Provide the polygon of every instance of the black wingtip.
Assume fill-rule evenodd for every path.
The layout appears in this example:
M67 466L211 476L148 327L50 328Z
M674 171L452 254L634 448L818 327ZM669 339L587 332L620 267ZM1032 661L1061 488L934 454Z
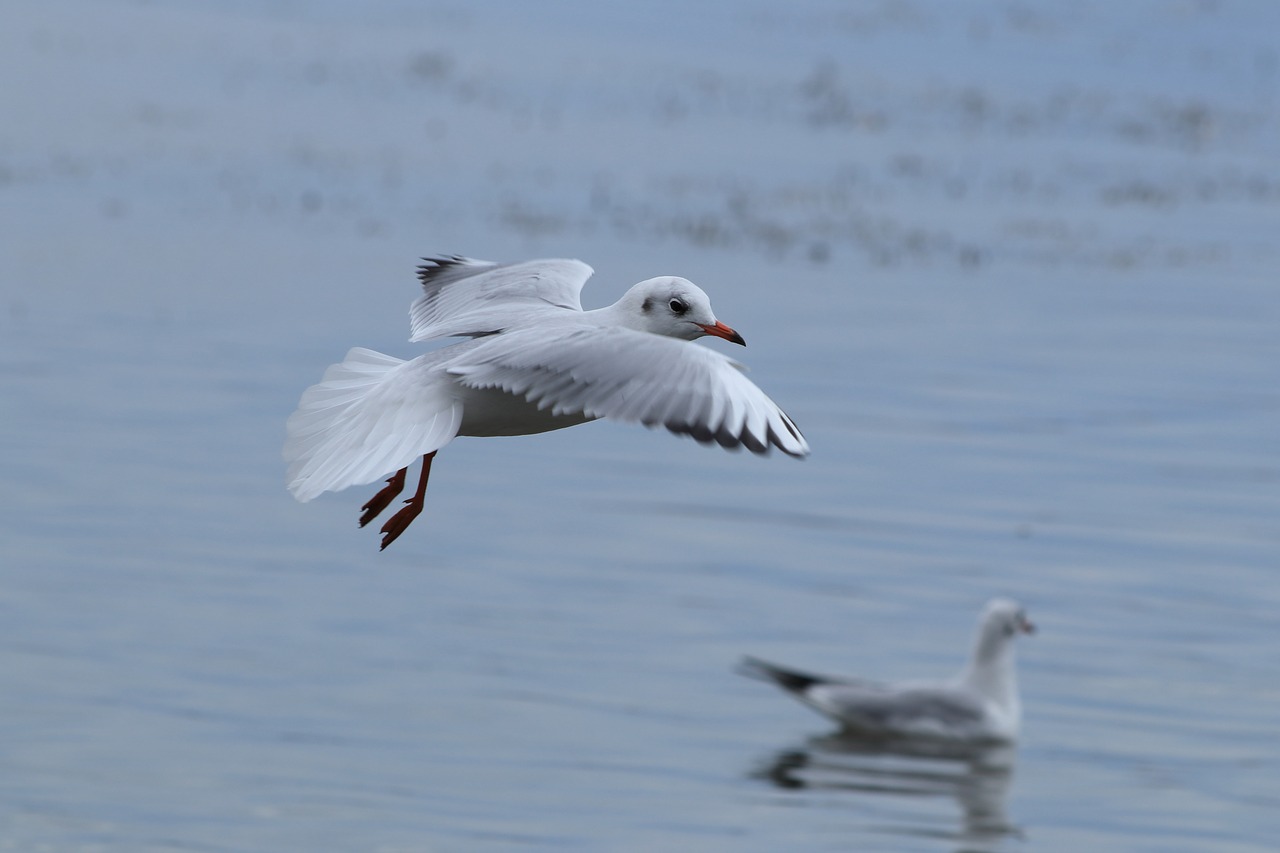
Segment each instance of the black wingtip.
M813 686L825 682L822 678L783 668L754 657L745 656L737 668L738 673L748 677L771 682L793 693L803 693Z
M435 276L453 267L470 263L470 259L460 255L436 255L421 257L423 263L417 267L417 276L425 286Z

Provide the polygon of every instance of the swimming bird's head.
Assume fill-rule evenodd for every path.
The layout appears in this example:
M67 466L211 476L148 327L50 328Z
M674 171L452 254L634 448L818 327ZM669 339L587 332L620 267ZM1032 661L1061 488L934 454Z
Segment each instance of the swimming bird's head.
M1017 602L1006 598L995 598L988 603L979 621L978 645L980 650L986 650L979 657L993 656L1019 634L1031 634L1035 632L1035 626L1029 619L1023 606Z

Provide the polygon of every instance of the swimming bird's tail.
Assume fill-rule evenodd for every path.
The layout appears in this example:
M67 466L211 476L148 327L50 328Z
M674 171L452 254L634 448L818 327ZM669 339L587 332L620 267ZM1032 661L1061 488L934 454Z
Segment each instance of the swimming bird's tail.
M811 687L818 684L826 683L828 679L793 670L787 669L747 655L742 661L736 671L745 676L773 683L793 693L802 694Z
M363 348L352 348L342 363L330 366L320 382L304 391L296 411L289 417L283 455L288 465L286 486L299 501L307 502L324 492L372 482L447 444L457 433L462 421L462 405L448 394L446 389L415 370L416 364Z

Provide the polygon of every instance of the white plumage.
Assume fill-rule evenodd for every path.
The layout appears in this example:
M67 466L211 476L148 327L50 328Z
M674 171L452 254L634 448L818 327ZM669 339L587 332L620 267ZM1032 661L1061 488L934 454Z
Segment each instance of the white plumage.
M980 618L970 659L957 675L948 681L884 683L866 680L819 676L783 667L754 658L744 659L742 674L775 683L811 707L841 724L846 731L858 735L885 738L921 738L963 742L1016 741L1021 725L1021 707L1014 664L1014 639L1020 634L1035 631L1022 606L1008 599L997 598L989 601Z
M330 367L319 384L308 388L287 424L285 451L288 489L303 502L324 492L372 482L392 472L393 493L366 503L362 526L385 507L403 485L404 467L425 456L418 506L409 506L383 528L385 548L418 513L431 456L457 436L526 435L603 418L663 427L698 440L765 454L773 446L796 458L808 455L808 444L789 417L743 374L743 367L723 355L688 342L708 334L743 344L741 336L715 318L706 294L686 279L664 276L635 284L614 306L583 312L578 294L593 270L579 260L551 259L503 265L456 257L428 258L419 273L424 293L411 306L411 341L457 336L472 338L407 361L360 348L352 349L342 363Z

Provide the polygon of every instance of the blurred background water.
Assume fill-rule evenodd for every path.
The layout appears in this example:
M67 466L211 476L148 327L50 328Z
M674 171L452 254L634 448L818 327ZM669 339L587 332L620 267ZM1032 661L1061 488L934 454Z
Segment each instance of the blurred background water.
M17 0L0 38L0 694L0 849L126 851L608 849L769 850L773 849L1263 851L1280 835L1280 283L1280 6L1243 2L945 4L926 2L488 3ZM405 356L416 258L441 251L492 259L579 256L597 268L583 301L596 308L644 277L678 273L699 283L751 346L732 353L804 429L815 453L805 462L731 454L642 429L599 423L532 438L457 441L437 460L425 515L386 553L354 521L370 487L297 505L282 487L283 422L303 389L355 344ZM1042 631L1020 647L1026 736L1002 756L883 756L828 741L823 720L731 668L745 652L812 669L887 678L943 676L961 664L980 605L995 593L1022 599Z

